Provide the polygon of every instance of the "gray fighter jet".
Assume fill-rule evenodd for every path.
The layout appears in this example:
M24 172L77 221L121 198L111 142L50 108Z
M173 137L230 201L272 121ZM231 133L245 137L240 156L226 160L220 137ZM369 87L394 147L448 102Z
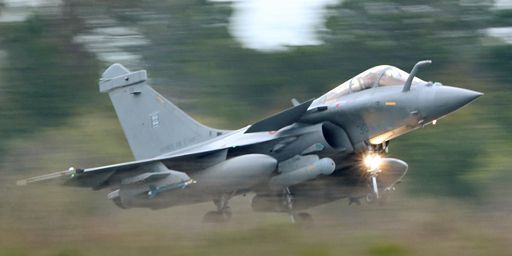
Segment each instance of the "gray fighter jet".
M204 220L210 222L228 220L232 215L227 201L238 195L253 193L252 207L255 211L288 213L292 222L312 220L310 215L299 211L344 198L351 203L360 203L361 199L370 202L380 200L390 192L406 173L408 166L403 160L383 157L388 151L389 140L432 123L478 98L482 93L421 80L415 76L419 68L432 62L420 60L409 74L393 66L385 65L374 67L352 78L318 98L301 103L292 99L294 106L253 124L234 131L214 129L200 124L149 86L145 70L132 72L119 64L113 64L103 73L99 83L99 91L109 95L136 161L91 168L73 168L63 171L18 181L19 185L59 178L67 185L110 190L107 197L121 208L143 207L157 209L180 205L213 201L217 210L206 213Z

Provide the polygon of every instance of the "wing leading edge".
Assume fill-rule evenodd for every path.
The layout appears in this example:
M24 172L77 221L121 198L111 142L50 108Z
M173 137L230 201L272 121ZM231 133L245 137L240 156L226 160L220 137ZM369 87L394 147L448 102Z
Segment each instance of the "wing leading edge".
M229 148L268 141L276 139L275 135L267 133L255 133L245 134L247 127L237 131L217 137L203 143L191 146L187 148L153 158L133 161L103 166L83 169L79 168L70 168L66 170L29 178L17 181L17 185L21 186L29 184L53 180L63 180L65 185L84 187L91 187L95 189L101 189L109 180L114 174L124 172L134 172L133 175L137 174L136 170L146 167L154 163L161 162L174 162L185 161L197 162L199 158L206 158L222 152ZM226 160L225 155L223 159L216 160Z
M56 180L60 180L66 185L82 187L90 187L94 189L100 189L106 187L104 186L114 174L124 172L129 172L137 170L141 168L146 167L158 162L178 160L181 158L212 154L217 151L209 151L195 154L186 154L174 156L159 157L151 159L127 162L104 166L81 169L72 167L66 170L20 180L15 183L19 186L22 186L34 183Z
M309 107L312 103L314 99L311 99L301 104L294 106L276 114L259 121L252 125L250 127L245 133L250 133L266 131L276 131L297 121L306 113Z

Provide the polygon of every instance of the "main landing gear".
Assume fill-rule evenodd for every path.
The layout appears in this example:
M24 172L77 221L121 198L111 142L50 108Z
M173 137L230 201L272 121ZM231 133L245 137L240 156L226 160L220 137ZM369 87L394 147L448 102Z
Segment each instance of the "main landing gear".
M228 204L228 200L232 197L224 194L219 198L214 199L213 201L216 207L217 207L217 211L211 211L206 213L203 218L203 222L206 223L222 223L226 222L230 220L232 215L231 209Z
M296 213L294 210L293 205L294 199L292 194L289 189L290 188L285 188L283 191L284 196L285 200L284 201L290 220L291 224L310 225L314 224L313 223L313 219L311 215L309 213L303 212Z

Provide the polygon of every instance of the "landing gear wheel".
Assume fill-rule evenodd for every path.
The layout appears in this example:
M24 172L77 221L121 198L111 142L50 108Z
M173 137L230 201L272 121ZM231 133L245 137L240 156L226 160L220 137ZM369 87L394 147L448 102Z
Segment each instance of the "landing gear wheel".
M384 206L387 202L388 198L388 194L384 193L377 199L377 201L379 205L380 206Z
M308 227L313 225L314 221L312 216L308 213L304 212L299 212L301 213L295 214L295 219L296 223L302 226Z
M377 196L375 193L368 193L366 196L366 202L370 204L377 203L382 206L383 205L386 203L387 199L387 195L385 194L383 194L378 197Z
M126 209L128 208L124 206L120 198L118 197L113 199L112 200L116 206L120 208L121 209Z
M225 221L226 221L230 220L232 216L232 212L230 207L228 206L227 206L222 210L222 214L224 217Z
M231 209L228 204L228 200L232 197L231 196L224 194L223 194L219 196L220 197L214 199L213 202L217 208L217 211L213 211L207 212L203 218L203 222L206 223L223 223L228 221L231 219L232 215Z
M228 221L231 217L231 212L223 212L215 211L211 211L209 212L208 212L204 215L203 220L204 223L223 223Z
M365 196L367 197L365 198L367 203L371 204L376 202L378 199L378 198L376 194L372 192L373 193L369 193Z

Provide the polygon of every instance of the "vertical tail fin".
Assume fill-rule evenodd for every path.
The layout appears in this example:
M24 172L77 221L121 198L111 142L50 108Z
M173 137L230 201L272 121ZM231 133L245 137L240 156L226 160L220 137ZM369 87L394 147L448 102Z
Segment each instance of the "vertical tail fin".
M109 94L111 100L130 147L136 160L151 158L166 153L197 143L204 141L222 134L221 130L212 129L197 122L176 106L146 84L147 75L145 70L131 72L120 64L116 63L107 68L102 75L99 84L100 92Z

